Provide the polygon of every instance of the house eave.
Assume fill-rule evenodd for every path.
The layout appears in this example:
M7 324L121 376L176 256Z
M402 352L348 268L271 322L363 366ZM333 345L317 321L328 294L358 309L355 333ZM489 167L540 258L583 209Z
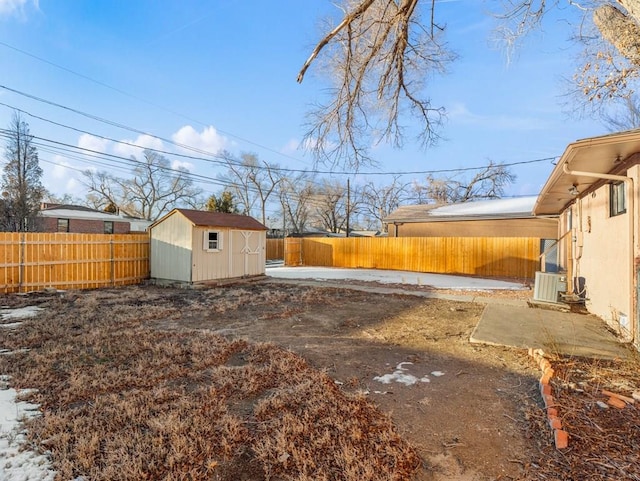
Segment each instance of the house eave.
M570 172L587 172L595 174L607 174L619 171L629 162L629 158L640 151L640 129L579 140L568 145L542 189L533 208L533 215L556 215L561 213L574 201L576 197L589 191L603 180L593 177L588 177L564 172L565 164ZM578 195L571 192L575 185Z

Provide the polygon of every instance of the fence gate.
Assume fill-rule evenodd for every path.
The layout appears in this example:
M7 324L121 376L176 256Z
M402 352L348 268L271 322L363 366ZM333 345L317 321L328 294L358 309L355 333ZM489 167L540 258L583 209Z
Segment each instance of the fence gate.
M302 260L302 238L285 238L284 260L285 266L299 266L303 265Z

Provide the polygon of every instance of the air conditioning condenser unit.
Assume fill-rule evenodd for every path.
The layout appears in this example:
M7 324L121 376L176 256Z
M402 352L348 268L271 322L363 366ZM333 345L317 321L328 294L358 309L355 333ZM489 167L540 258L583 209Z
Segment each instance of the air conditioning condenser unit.
M559 303L559 294L567 290L567 279L565 274L538 272L536 272L535 276L534 293L533 300L538 301L555 303Z

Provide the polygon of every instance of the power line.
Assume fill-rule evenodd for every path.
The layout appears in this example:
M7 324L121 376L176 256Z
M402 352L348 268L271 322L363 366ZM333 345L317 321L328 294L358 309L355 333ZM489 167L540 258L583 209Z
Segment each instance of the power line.
M141 135L145 135L181 148L223 160L215 161L209 158L198 157L150 148L146 149L163 154L176 156L193 160L217 163L224 165L230 162L238 166L243 166L240 162L234 161L228 156L209 152L159 136L113 121L66 106L2 85L1 88L16 94L59 108L70 111L76 114L125 130ZM489 165L482 166L444 169L417 170L413 171L360 172L350 171L326 171L314 169L293 169L274 166L264 167L256 165L256 169L284 172L329 175L373 176L386 175L422 175L464 172L486 169ZM19 111L34 118L65 128L78 132L117 143L144 149L145 147L125 141L120 141L38 116L0 101L0 105ZM559 157L557 156L515 162L494 164L506 167L553 161Z
M124 165L130 168L132 165L145 167L146 163L135 159L101 152L86 148L78 147L62 142L31 135L32 138L47 143L43 144L35 141L34 145L46 151L56 154L60 152L67 157L75 158L80 161L96 165L100 165L112 168L120 168ZM260 193L256 187L242 185L229 179L218 179L208 176L162 166L158 166L159 169L173 174L190 178L193 182L212 184L227 188L245 189L253 194ZM44 162L79 172L84 173L85 171L50 160L41 159ZM312 199L306 199L311 206L323 206L324 204L319 201ZM4 129L0 129L0 137L9 138L11 131ZM289 198L294 199L301 200L300 196L295 193L289 193ZM88 153L86 158L77 157L77 152ZM112 163L105 164L99 160ZM49 144L53 144L55 148L50 147Z

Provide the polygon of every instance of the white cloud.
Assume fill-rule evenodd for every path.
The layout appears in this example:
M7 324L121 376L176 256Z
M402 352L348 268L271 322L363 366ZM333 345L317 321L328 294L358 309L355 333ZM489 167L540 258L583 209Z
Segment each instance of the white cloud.
M228 139L224 136L219 134L213 126L208 126L201 132L196 131L192 126L186 125L172 135L172 140L177 143L214 154L226 148L230 143Z
M191 163L186 161L177 160L173 160L171 164L172 169L177 169L175 170L182 168L186 169L188 171L193 171L195 166Z
M141 156L144 149L164 150L164 144L159 138L144 134L139 136L134 140L123 140L124 143L117 143L114 147L114 152L118 155L128 158L132 156L138 157Z
M54 158L54 165L50 172L53 179L57 181L68 178L71 171L68 167L71 167L71 164L63 157L56 155Z
M33 4L36 10L39 10L39 4L38 0L0 0L0 16L16 16L24 18L26 14L25 10L29 4Z
M281 150L282 153L287 154L291 154L296 153L299 149L301 145L300 146L300 141L294 138L292 138L287 142Z
M297 149L306 152L314 151L321 147L322 147L324 151L330 151L337 148L338 144L330 140L326 139L322 141L315 137L306 137L303 141L298 143ZM288 145L294 141L290 141Z
M477 114L470 111L464 103L456 103L447 109L447 119L451 122L482 127L486 129L528 131L545 129L549 127L549 122L543 119L530 117L523 117L504 115L500 115L494 116Z
M67 180L65 187L65 192L73 196L84 196L86 193L86 187L82 184L83 183L74 177L72 177Z
M105 153L110 145L110 141L99 137L94 136L90 134L82 134L78 140L78 146L79 148L102 153Z
M44 175L43 182L48 190L56 196L61 196L69 194L75 197L83 197L86 193L86 188L82 182L82 175L78 170L79 167L75 166L62 156L56 155L53 160L54 164L51 168L46 169ZM88 169L96 169L91 167Z

